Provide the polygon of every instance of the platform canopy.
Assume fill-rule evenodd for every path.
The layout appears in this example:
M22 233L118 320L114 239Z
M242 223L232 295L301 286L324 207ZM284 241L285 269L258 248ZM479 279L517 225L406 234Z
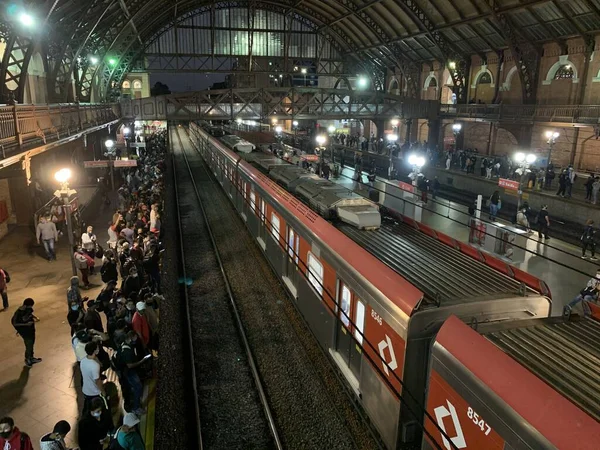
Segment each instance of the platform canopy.
M211 70L215 68L215 57L254 57L266 55L294 61L312 59L332 62L327 68L316 66L315 73L327 72L347 75L363 73L372 78L374 87L380 86L386 69L395 68L405 73L419 72L421 62L434 61L459 67L475 53L485 58L487 53L508 48L517 58L524 61L537 44L553 41L565 46L566 38L578 36L589 38L600 29L600 0L279 0L275 1L141 0L8 0L3 3L0 39L2 90L3 96L12 91L17 99L22 98L25 87L24 76L35 60L36 70L44 69L52 97L67 99L71 77L76 79L75 95L81 100L106 98L129 71L145 68L151 55L168 55L174 68L184 70L186 58L211 58ZM148 51L168 31L174 36L158 50ZM312 49L313 58L308 58L293 47ZM280 65L281 74L291 72L293 65ZM190 71L198 68L198 61L189 65ZM247 49L236 48L241 42Z

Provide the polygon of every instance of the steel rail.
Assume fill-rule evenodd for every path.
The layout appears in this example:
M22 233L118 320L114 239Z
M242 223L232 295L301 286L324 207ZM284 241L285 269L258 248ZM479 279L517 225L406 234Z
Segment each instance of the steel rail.
M197 187L181 138L179 129L177 129L176 134L180 144L182 154L186 164L198 203L200 207L212 246L221 272L238 329L241 338L246 351L248 362L258 393L275 445L278 450L283 450L284 448L278 433L275 421L268 402L256 363L245 332L241 317L239 313L232 289L221 258L208 217L207 213ZM205 166L204 169L210 176Z
M176 172L175 156L172 152L172 167L175 196L175 200L177 216L176 215L178 233L179 247L179 252L181 267L180 269L183 280L181 287L182 294L184 298L186 332L190 353L189 357L192 374L192 388L194 396L194 415L196 430L196 437L198 444L198 450L203 450L200 414L200 409L198 399L198 395L197 379L194 358L194 356L189 295L187 285L187 278L183 240L183 231L181 221L181 214L179 200L178 182Z

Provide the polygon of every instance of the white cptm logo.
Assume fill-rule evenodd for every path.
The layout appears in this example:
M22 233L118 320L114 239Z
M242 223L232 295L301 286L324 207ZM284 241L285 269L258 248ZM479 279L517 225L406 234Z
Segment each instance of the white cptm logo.
M389 377L389 368L393 371L398 367L394 351L391 340L388 335L384 335L386 339L381 341L378 345L379 352L382 359L384 361L383 366L385 372ZM389 364L384 352L386 348L389 348L390 358ZM384 363L388 363L387 365Z
M459 449L466 448L466 444L463 432L454 406L446 399L448 408L444 406L440 406L434 409L437 422L442 431L446 434L446 429L444 423L444 419L449 416L451 416L456 432L456 437L450 438L453 444ZM447 450L452 450L447 438L442 435L442 441Z

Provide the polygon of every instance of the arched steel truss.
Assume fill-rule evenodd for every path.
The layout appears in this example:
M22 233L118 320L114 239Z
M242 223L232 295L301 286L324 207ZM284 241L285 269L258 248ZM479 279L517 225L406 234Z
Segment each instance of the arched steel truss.
M534 0L516 3L510 0L456 0L450 3L443 0L246 0L227 1L207 0L47 0L30 1L23 0L26 8L30 8L40 23L34 32L20 29L3 15L0 21L0 37L6 45L0 68L0 93L4 102L12 95L22 101L27 70L34 51L40 49L47 72L50 101L64 101L77 97L82 101L91 99L93 90L97 99L105 98L131 68L147 44L163 30L171 26L181 17L197 10L214 11L219 8L239 7L276 11L296 20L305 20L314 25L315 32L341 53L345 73L363 72L371 75L375 87L383 87L387 68L397 69L413 85L418 85L421 62L438 60L449 68L459 101L465 101L470 54L478 54L484 59L487 52L509 49L517 64L525 101L533 102L540 57L540 43L553 41L564 47L566 38L580 36L585 39L587 48L593 50L592 39L600 30L600 9L594 0L578 0L576 5L568 0ZM100 61L98 66L91 65L88 55L96 55ZM72 74L76 80L75 92L68 90ZM115 64L107 63L113 57Z

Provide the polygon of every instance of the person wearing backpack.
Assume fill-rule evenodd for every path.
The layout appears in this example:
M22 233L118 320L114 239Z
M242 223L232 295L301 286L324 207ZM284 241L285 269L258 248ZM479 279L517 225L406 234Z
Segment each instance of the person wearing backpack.
M7 285L10 281L10 277L8 273L4 268L0 268L0 295L2 298L3 307L0 311L1 312L8 309L9 305L7 291Z
M595 233L594 222L592 219L588 219L580 240L581 240L582 250L582 259L588 259L586 256L586 252L588 248L591 250L591 258L588 258L593 261L597 261L597 258L595 256Z
M43 436L40 440L40 450L75 450L77 449L72 449L66 446L65 439L67 435L71 430L70 424L66 420L61 420L54 425L52 433L48 433Z
M127 413L124 417L122 426L117 431L115 435L115 439L120 447L115 447L111 444L110 450L145 450L145 445L139 432L138 427L140 421L137 415L133 413Z
M21 450L33 450L31 439L27 434L19 430L19 428L15 426L14 421L11 417L3 417L0 421L0 449Z
M40 320L33 314L34 299L28 297L19 308L15 312L11 321L13 326L17 332L23 339L25 346L25 363L27 367L32 367L32 365L41 362L43 359L34 357L35 332L35 322Z

